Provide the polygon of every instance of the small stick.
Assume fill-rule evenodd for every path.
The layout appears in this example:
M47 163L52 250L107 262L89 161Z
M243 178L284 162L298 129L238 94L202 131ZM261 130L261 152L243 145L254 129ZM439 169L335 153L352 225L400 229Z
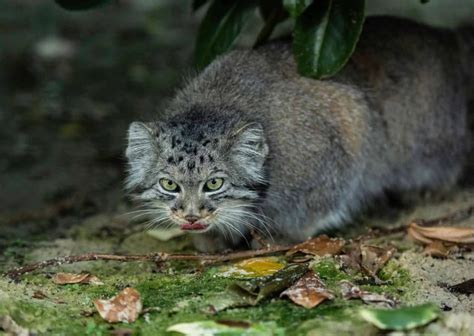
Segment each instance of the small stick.
M122 255L100 254L85 254L81 255L60 257L16 268L9 271L4 275L14 278L24 274L51 266L58 266L64 264L70 264L83 261L108 260L125 262L136 261L147 261L160 262L168 260L191 260L215 263L258 256L282 252L290 250L293 246L273 246L257 250L248 250L219 255L197 254L174 254L161 252L144 255ZM448 222L458 222L466 219L474 215L474 205L451 213L444 216L429 220L417 220L411 221L424 226L434 226L444 224ZM400 232L405 230L408 226L404 226L386 230L379 230L379 234L383 234Z
M16 268L9 271L4 275L13 278L37 270L52 266L59 266L63 264L70 264L78 262L99 260L128 262L133 261L147 261L160 262L170 260L185 260L206 261L214 263L252 257L282 252L289 250L292 246L275 246L257 250L250 250L240 251L233 253L219 255L197 254L174 254L161 252L144 255L124 255L96 254L92 253L72 256L59 257Z

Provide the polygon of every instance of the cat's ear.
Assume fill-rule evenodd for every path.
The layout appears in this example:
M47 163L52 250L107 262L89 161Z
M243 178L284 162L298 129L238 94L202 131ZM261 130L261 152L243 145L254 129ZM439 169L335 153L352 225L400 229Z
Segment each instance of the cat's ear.
M128 171L129 175L127 179L127 188L132 189L140 185L144 180L147 174L155 162L158 155L158 141L157 143L158 127L153 123L134 122L130 124L128 131L128 145L125 154L128 160Z
M254 181L260 182L264 182L263 166L269 150L265 138L263 127L257 123L252 123L239 127L232 135L233 142L231 152L231 157L234 163L242 170L246 173L247 177Z

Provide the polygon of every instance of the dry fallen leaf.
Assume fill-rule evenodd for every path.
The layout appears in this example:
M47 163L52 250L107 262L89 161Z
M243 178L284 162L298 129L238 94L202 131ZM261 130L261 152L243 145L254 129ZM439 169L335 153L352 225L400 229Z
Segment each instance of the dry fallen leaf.
M293 302L306 308L312 308L318 305L322 302L327 299L331 300L335 297L326 287L322 281L317 274L312 271L309 271L293 285L281 293L280 297L285 296L289 297Z
M133 288L127 287L116 296L108 300L95 300L94 304L99 313L102 318L111 323L120 322L132 323L137 319L142 309L142 304L139 292Z
M395 306L396 302L391 298L384 294L379 294L370 292L363 290L359 287L352 283L346 280L340 282L341 293L344 299L360 299L366 303L379 303L391 307Z
M52 279L54 283L59 285L68 284L75 284L79 283L82 284L103 285L103 283L100 279L95 276L91 275L87 273L76 274L72 273L65 273L59 272L54 275Z
M389 261L394 254L396 250L392 247L385 248L374 246L362 244L360 246L360 251L361 259L360 264L363 271L372 277L377 278L377 274L380 269Z
M380 281L377 276L378 271L389 261L396 251L394 247L381 247L359 243L354 243L345 248L347 254L337 257L342 263L344 268L350 271L357 272L361 270L366 274L378 281Z
M342 249L345 244L345 240L337 238L330 238L326 235L322 235L306 241L291 248L287 253L287 255L291 255L300 252L307 254L315 255L319 256L330 255L335 255L340 253Z
M408 228L408 235L415 240L425 244L429 244L436 240L446 242L457 244L466 244L464 245L474 244L474 228L458 227L446 227L442 226L424 227L412 222Z
M440 241L434 241L426 245L424 250L423 253L428 256L440 258L447 258L449 253L449 249Z
M45 299L49 297L46 294L39 290L37 290L33 293L32 298L39 299Z

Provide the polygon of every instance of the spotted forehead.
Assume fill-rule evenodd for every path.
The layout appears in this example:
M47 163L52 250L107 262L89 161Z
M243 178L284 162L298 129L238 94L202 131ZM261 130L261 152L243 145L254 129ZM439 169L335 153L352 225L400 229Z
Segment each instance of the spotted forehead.
M191 132L182 126L175 126L167 130L163 130L158 138L158 140L163 150L162 157L166 162L166 164L183 174L196 175L206 174L210 171L219 169L217 161L220 155L220 150L222 142L215 133L211 135L206 134L205 130L199 131L195 130Z

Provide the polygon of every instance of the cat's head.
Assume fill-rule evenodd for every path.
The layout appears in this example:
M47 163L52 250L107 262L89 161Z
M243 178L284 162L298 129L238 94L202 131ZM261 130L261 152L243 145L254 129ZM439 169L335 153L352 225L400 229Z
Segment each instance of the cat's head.
M128 147L126 151L128 162L128 171L127 186L146 207L143 211L150 216L150 223L167 227L178 226L182 229L197 232L216 230L232 235L255 223L258 218L254 209L259 197L258 189L265 183L264 163L268 153L263 130L260 124L188 118L184 121L171 121L160 123L147 123L135 122L130 125L128 133Z

